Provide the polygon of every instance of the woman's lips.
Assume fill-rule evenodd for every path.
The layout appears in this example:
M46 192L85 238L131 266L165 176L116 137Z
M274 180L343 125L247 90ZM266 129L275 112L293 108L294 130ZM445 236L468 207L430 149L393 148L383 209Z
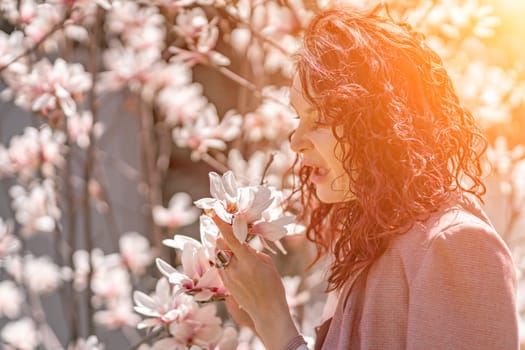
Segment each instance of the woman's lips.
M312 171L310 177L310 179L313 183L318 184L324 182L328 177L330 170L325 168L319 167L312 167Z

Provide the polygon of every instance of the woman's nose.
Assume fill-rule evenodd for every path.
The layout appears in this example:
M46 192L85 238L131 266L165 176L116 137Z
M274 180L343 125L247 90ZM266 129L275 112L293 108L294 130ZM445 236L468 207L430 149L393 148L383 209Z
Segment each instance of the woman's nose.
M310 148L311 148L312 144L311 143L301 130L298 127L292 134L290 140L290 146L293 151L297 153L301 153L305 151Z

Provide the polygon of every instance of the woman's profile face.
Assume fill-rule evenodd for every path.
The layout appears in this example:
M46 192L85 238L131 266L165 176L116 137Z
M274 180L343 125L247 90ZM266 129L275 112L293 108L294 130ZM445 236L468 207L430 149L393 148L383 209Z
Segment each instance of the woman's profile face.
M293 151L300 154L302 158L302 166L311 167L312 171L310 177L310 181L316 185L316 193L320 200L326 203L334 203L352 200L352 195L349 191L349 176L344 169L341 161L337 158L336 153L340 149L335 146L339 143L333 134L331 126L322 122L321 117L315 106L310 103L304 96L301 81L296 73L290 92L290 103L297 113L299 118L299 123L291 139L291 147Z

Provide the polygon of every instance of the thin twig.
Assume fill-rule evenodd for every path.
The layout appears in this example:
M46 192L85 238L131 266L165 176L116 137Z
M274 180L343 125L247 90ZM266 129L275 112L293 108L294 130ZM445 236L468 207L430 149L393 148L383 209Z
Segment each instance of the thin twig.
M161 229L153 222L152 208L156 205L161 204L160 179L155 165L156 157L155 141L153 138L153 133L154 127L152 117L150 114L145 101L140 101L140 106L138 115L139 119L139 127L141 143L142 157L142 167L143 175L147 188L147 218L150 229L153 248L159 252L163 252L162 245L163 239Z
M208 66L218 70L222 74L231 80L248 89L254 93L255 97L267 99L287 107L289 107L288 104L270 95L263 94L261 90L256 87L256 85L249 81L232 71L225 67L211 64L207 64Z
M254 29L252 25L248 22L241 18L232 14L226 10L225 9L226 16L230 18L230 19L239 23L247 27L253 35L262 41L273 47L285 55L290 55L290 53L283 47L280 44L269 38L264 36L257 31L259 30Z
M265 181L265 178L270 167L274 160L275 156L275 152L273 152L269 154L269 157L267 162L265 165L260 182L260 185L263 185Z
M84 232L86 239L86 250L91 254L94 247L92 227L92 220L89 188L89 184L93 169L93 165L95 161L95 137L93 127L89 132L89 145L86 151L86 157L84 169L84 190L83 194L85 215L84 226ZM97 8L97 12L94 27L94 32L90 42L90 71L93 83L89 92L89 105L93 120L93 125L95 125L98 119L98 107L96 99L95 83L99 68L98 62L99 54L99 45L102 32L101 31L102 21L104 13L101 8ZM86 294L87 304L87 319L88 335L95 335L96 330L94 324L94 309L91 300L93 293L91 289L91 281L93 274L93 267L88 272ZM90 265L93 266L93 262L90 254Z
M217 160L207 153L205 153L201 155L201 160L212 167L213 168L222 173L228 172L229 168Z
M161 329L154 331L140 340L139 342L130 348L130 350L137 350L141 345L146 343L154 339L160 335L164 332L164 329L162 327Z

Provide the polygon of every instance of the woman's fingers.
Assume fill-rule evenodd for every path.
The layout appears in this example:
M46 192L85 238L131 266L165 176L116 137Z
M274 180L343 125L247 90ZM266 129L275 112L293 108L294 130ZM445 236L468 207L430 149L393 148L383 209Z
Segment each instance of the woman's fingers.
M218 227L229 249L230 249L236 254L243 254L246 248L236 238L233 233L233 229L231 225L225 222L219 217L216 214L213 218L215 223Z

